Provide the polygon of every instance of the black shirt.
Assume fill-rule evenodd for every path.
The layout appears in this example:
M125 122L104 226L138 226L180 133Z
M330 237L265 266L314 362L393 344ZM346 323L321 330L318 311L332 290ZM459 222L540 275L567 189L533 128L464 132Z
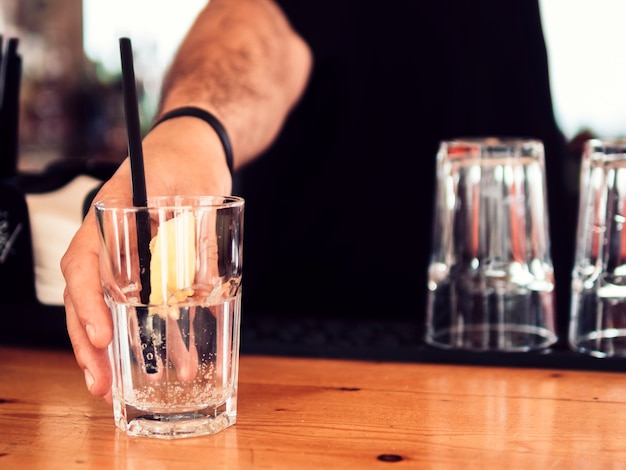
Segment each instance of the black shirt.
M424 319L427 270L431 232L436 152L440 140L468 136L515 136L541 139L545 143L553 258L556 268L557 295L561 328L565 328L574 228L561 206L567 202L562 188L566 161L565 142L555 122L550 93L547 59L537 1L487 1L397 0L386 2L281 0L281 4L296 30L308 41L314 53L314 66L309 86L274 145L262 157L236 174L235 191L246 198L243 306L244 317L265 312L325 316Z

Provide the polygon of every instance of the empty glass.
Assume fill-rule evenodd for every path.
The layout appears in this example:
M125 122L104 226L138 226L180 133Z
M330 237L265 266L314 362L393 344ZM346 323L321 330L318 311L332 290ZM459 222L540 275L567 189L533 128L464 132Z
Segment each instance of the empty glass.
M626 357L626 145L626 141L613 141L591 140L586 142L582 160L580 182L580 198L576 256L572 279L572 300L569 335L570 347L576 351L598 357Z
M427 312L425 341L430 345L441 348L480 351L527 351L545 348L556 342L553 266L551 262L543 144L536 140L485 138L442 142L437 156L437 185L434 214L432 247L428 281L429 298Z

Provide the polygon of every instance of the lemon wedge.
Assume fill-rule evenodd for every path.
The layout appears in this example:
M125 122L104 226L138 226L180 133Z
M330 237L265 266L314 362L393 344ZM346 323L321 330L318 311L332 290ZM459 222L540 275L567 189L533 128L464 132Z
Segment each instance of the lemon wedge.
M194 292L192 287L195 275L196 257L196 238L195 229L196 223L195 216L191 213L183 213L165 222L158 227L157 233L150 243L151 258L150 267L150 279L151 283L150 304L155 305L171 306L192 296Z

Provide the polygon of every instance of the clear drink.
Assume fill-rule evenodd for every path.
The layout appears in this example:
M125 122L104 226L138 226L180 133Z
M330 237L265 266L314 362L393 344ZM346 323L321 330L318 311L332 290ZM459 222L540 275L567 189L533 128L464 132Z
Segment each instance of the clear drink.
M189 303L177 305L175 316L171 307L166 307L163 316L133 304L109 302L118 334L111 345L110 353L116 374L113 379L114 417L116 424L130 435L150 435L156 437L170 438L212 434L233 424L236 419L236 401L239 336L238 296L234 296L220 303ZM154 348L155 370L146 368L146 364L152 357L145 358L146 345L141 338L148 335Z

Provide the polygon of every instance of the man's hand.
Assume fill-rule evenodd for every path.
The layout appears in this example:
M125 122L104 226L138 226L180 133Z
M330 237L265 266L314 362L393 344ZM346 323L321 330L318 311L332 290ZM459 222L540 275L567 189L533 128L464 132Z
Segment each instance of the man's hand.
M306 86L313 61L309 46L292 27L280 8L271 0L211 0L201 12L183 41L164 80L161 104L164 112L182 106L198 106L214 113L226 128L232 142L236 169L258 157L274 140L291 110L299 100ZM148 196L230 194L232 181L218 136L208 124L198 118L182 117L162 122L144 139L143 148ZM84 370L88 387L94 395L109 397L111 374L105 349L111 340L112 333L111 318L104 303L100 286L98 259L99 242L94 215L89 214L60 263L67 285L64 295L67 313L67 326L78 363ZM103 187L95 199L131 196L130 166L127 159L115 174Z
M111 315L104 301L100 280L99 253L100 240L93 211L89 212L61 261L61 268L66 281L64 296L67 327L78 365L84 370L86 385L92 394L111 400L110 393L112 378L107 349L112 339L113 330ZM232 182L219 138L207 124L198 119L185 117L167 121L158 126L144 139L144 155L147 191L149 196L182 194L191 195L215 194L220 195L230 194ZM132 196L129 159L127 159L96 196L95 200Z

